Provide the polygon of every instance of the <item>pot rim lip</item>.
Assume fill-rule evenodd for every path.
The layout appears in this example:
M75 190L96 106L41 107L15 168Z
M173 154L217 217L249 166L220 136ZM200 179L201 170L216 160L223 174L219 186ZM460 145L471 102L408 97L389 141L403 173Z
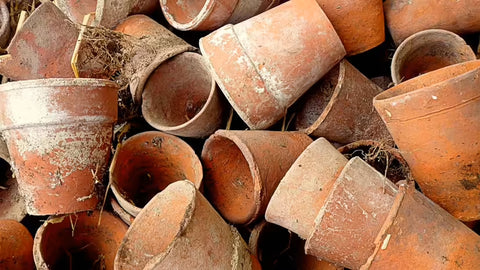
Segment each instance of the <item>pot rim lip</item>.
M0 24L0 42L1 42L3 38L8 38L8 36L10 32L10 21L9 10L7 6L6 5L6 1L0 0L0 16L3 15L1 19L2 19L2 22ZM9 40L5 40L6 43Z
M261 180L261 176L260 171L250 150L246 143L235 133L240 131L232 130L217 130L214 134L210 136L207 141L211 141L215 140L219 138L228 140L234 143L237 148L241 153L244 159L247 163L249 168L249 175L253 184L253 198L254 208L250 209L246 217L238 221L232 223L244 226L250 225L252 223L256 220L260 212L262 204L262 199L265 195L264 187ZM202 151L202 157L205 150L205 145ZM249 131L250 132L265 132L263 131L256 131ZM208 184L203 188L208 189ZM227 181L231 181L228 178ZM219 210L219 213L223 216Z
M118 84L112 81L104 79L84 78L46 78L44 79L22 80L5 83L0 85L0 93L15 90L34 88L45 87L63 87L74 86L97 87L106 87L119 88ZM84 91L86 89L81 89Z
M148 203L143 207L141 208L129 202L121 193L119 188L117 188L118 185L116 179L113 175L117 162L118 154L117 154L131 138L137 139L140 138L142 142L147 141L144 139L148 138L160 136L163 138L168 138L174 140L176 144L183 144L188 150L192 156L195 162L199 168L193 168L195 169L199 169L198 172L200 175L198 178L198 183L196 181L183 179L172 182L171 184L181 181L185 180L192 183L197 190L200 190L203 180L203 169L201 161L196 154L192 147L187 143L181 139L173 135L159 131L146 131L133 135L123 142L121 147L116 149L109 168L109 178L111 182L111 188L115 198L124 211L136 218L140 213L146 206ZM128 205L128 209L124 207ZM157 194L163 191L158 192Z
M205 71L209 73L209 77L211 82L210 86L210 90L207 99L202 108L196 115L189 120L179 125L172 126L160 125L153 122L155 121L150 120L150 116L148 116L144 112L143 114L144 109L143 102L144 100L143 95L145 92L145 88L142 92L142 113L146 121L153 127L162 131L169 132L173 132L180 131L185 128L191 125L195 122L202 116L212 103L214 98L218 93L218 88L214 77L206 61L201 54L194 52L187 51L174 56L171 60L175 58L184 54L188 54L195 55L196 60L197 59L201 61L197 62L203 67Z
M345 79L346 69L346 59L340 61L338 65L338 73L337 82L335 86L334 90L325 108L317 118L312 124L304 128L299 129L299 131L305 132L308 136L320 127L320 126L325 120L329 115L333 107L337 100L344 83ZM336 68L337 66L333 67Z
M462 44L468 46L465 41L465 40L455 33L447 30L434 28L436 29L429 29L420 31L413 34L404 40L400 44L395 51L390 67L391 76L392 80L395 85L402 83L400 75L400 64L405 62L398 62L401 60L399 58L406 55L403 53L413 50L414 48L410 46L413 41L420 38L424 38L429 36L441 34L442 37L447 37L450 42L458 45ZM475 54L472 49L472 57L471 61L476 59Z
M166 5L167 0L160 0L160 6L165 18L171 26L179 30L183 31L187 31L194 30L204 23L208 18L213 11L216 4L217 0L206 0L202 8L196 15L193 19L186 23L180 23L175 20L173 15L168 11L168 7ZM234 12L231 10L230 15ZM237 2L237 0L234 1Z
M421 75L408 80L394 86L386 90L375 96L373 100L374 104L383 103L390 103L397 99L402 98L413 95L420 95L427 90L449 81L456 79L461 79L467 76L471 73L476 72L480 69L480 59L478 59L447 66ZM408 91L403 90L403 86L417 82L431 76L436 73L443 72L450 69L455 69L459 66L465 65L469 65L472 64L472 67L467 66L466 71L462 72L455 76L443 79L431 84L425 85L423 87L415 89ZM478 63L475 66L474 63Z

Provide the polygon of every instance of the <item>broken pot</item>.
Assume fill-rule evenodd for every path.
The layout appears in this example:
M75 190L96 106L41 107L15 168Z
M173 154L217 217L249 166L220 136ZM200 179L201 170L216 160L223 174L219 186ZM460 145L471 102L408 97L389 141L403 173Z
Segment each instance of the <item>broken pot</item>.
M0 48L2 48L6 45L9 40L10 34L10 16L9 9L7 6L7 0L0 0Z
M110 81L93 79L44 79L8 83L0 85L0 130L5 138L11 158L11 165L19 185L20 192L25 200L28 213L32 215L45 215L69 213L95 209L98 201L95 183L101 179L109 158L112 138L112 128L117 116L117 97L118 85Z
M69 19L79 24L83 22L84 16L91 13L95 13L94 26L101 26L112 29L123 19L132 14L150 14L156 11L159 7L159 0L84 0L80 1L76 0L56 0L55 2L58 7L67 15Z
M378 94L382 92L381 88L367 78L346 60L342 60L339 64L334 67L299 100L295 125L297 130L316 137L324 137L329 140L340 143L345 144L364 139L369 139L383 141L392 141L391 137L385 125L373 108L372 99Z
M115 256L121 242L128 228L122 221L113 215L107 212L94 211L94 212L85 212L63 216L51 217L39 228L35 236L33 252L36 266L38 270L63 269L98 269L113 270Z
M221 215L228 221L235 224L247 225L255 221L264 214L268 203L279 182L295 160L312 141L307 135L295 132L257 131L239 131L219 130L206 141L201 156L205 169L205 180L204 185L205 195Z
M224 26L200 40L200 48L212 69L216 80L224 94L243 121L252 129L266 129L275 123L285 115L287 109L317 81L345 56L345 50L339 38L329 20L315 0L293 0L280 5L259 15L237 24Z
M480 134L480 60L476 60L453 65L424 74L397 85L375 97L374 105L380 115L385 122L403 156L408 163L414 178L418 183L425 195L462 221L480 220L480 143L478 134Z
M383 43L385 39L385 32L383 8L383 1L381 0L329 0L316 0L332 23L342 42L348 55L355 55L371 49Z
M476 56L472 49L461 37L454 33L449 31L438 29L430 29L416 33L404 40L396 50L391 63L391 75L394 83L398 84L403 81L405 81L422 74L447 66L476 59Z
M33 249L33 239L27 228L17 221L8 219L4 220L0 220L0 269L17 270L30 270L34 269L34 262L32 253Z
M189 179L195 184L196 188L200 188L202 181L203 172L201 163L194 151L189 145L177 137L156 131L151 131L138 134L133 136L118 146L110 168L110 178L112 190L119 204L131 215L136 216L141 210L156 194L164 189L170 184L174 182Z
M196 0L187 2L183 1L169 0L161 0L160 3L163 13L168 22L175 28L182 31L196 30L199 31L214 30L228 23L238 23L263 12L278 4L281 0Z
M115 259L115 269L233 269L262 269L254 256L250 254L246 245L235 228L228 225L190 181L179 181L173 183L151 200L134 220L120 246Z

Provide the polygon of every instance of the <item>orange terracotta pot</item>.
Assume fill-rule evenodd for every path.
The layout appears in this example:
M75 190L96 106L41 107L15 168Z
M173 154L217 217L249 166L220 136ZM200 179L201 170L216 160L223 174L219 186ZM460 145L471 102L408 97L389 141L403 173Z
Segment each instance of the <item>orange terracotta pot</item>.
M296 159L312 141L309 137L304 134L293 132L257 131L231 131L219 130L206 141L202 151L202 161L205 167L205 195L212 204L227 221L236 224L246 225L255 221L264 214L268 203L279 182Z
M95 176L101 179L109 158L112 138L112 126L117 116L117 97L118 85L110 81L91 79L44 79L42 80L21 81L0 85L0 128L6 140L12 161L12 167L19 185L20 192L25 200L28 213L32 215L44 215L70 213L94 209L98 201L95 184Z
M225 95L242 120L252 129L265 129L271 126L285 115L287 109L317 81L345 56L345 51L341 42L332 25L315 0L292 0L261 14L238 24L224 26L200 40L200 48L212 69L217 82Z
M348 56L361 53L373 48L384 42L385 38L385 33L383 7L383 0L358 0L354 1L350 0L316 0L319 4L332 23L342 41Z
M378 95L374 100L374 105L390 131L403 156L410 166L414 178L418 183L425 195L462 221L471 221L480 219L480 178L480 144L479 140L480 128L480 98L480 61L471 61L436 70L402 83Z
M240 22L261 13L278 4L280 0L199 0L188 2L169 0L161 0L160 5L167 21L175 28L182 31L197 30L197 31L214 30L228 23L235 23Z
M14 220L0 220L0 269L17 270L30 270L34 269L34 262L32 253L33 247L33 239L28 230L20 223Z
M308 134L318 137L324 137L329 140L344 144L364 139L370 139L382 141L392 141L391 137L386 127L378 115L373 108L372 101L373 98L383 90L367 78L346 60L343 60L330 71L303 96L298 102L299 106L297 113L295 125L296 129Z
M26 208L24 200L20 194L18 188L18 184L12 173L11 168L8 162L4 160L0 160L0 186L2 187L0 190L0 220L5 219L10 219L15 220L20 222L26 215Z
M431 1L426 0L418 1L409 1L387 0L384 3L384 8L387 26L396 44L400 44L406 38L415 33L423 30L435 28L448 30L460 34L474 33L480 31L480 17L476 15L480 13L480 0L462 1L439 0Z
M66 216L52 217L45 222L37 231L34 242L34 250L33 252L36 266L38 270L61 269L98 269L113 270L115 256L121 242L128 228L121 220L108 212L104 212L100 215L100 211L95 211L91 213L85 212Z
M198 53L184 52L166 61L157 68L152 74L145 85L142 97L142 113L145 119L150 125L159 130L179 136L200 138L209 136L223 125L224 125L228 116L227 103L217 86L213 77L203 57Z
M84 16L90 13L95 13L94 25L109 28L114 28L118 23L129 15L141 13L144 14L151 14L159 8L159 0L84 0L80 1L74 0L56 0L56 5L73 21L79 24L83 22Z
M7 43L9 39L10 35L10 17L9 10L6 4L8 2L5 0L0 0L0 47L4 47Z
M260 269L258 262L249 252L246 245L235 228L228 225L194 186L190 181L178 181L168 186L165 190L158 194L149 202L131 225L117 253L115 260L115 269L214 269Z
M403 81L405 81L422 74L447 66L476 59L476 56L471 47L459 36L452 32L439 29L431 29L416 33L404 40L396 50L391 63L391 75L394 83L398 84Z
M131 215L136 216L141 210L156 194L164 189L173 182L188 179L194 183L197 188L201 187L203 173L201 163L194 151L189 145L177 137L160 132L154 131L137 134L133 136L117 147L113 161L110 170L110 180L112 184L112 190L120 205Z

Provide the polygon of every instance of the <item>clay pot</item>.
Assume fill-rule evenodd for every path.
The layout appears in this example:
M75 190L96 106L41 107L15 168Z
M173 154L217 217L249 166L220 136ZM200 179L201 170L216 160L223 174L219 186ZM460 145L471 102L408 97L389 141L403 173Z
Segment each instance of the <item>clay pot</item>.
M36 266L38 270L59 269L97 269L114 270L114 258L120 244L128 228L121 220L108 212L104 212L100 215L100 211L95 211L91 213L85 212L64 216L50 218L39 228L36 234L34 242L34 257Z
M373 108L372 103L373 98L383 90L367 78L347 61L343 60L328 73L305 94L298 102L299 107L295 123L296 129L308 134L318 137L324 137L329 140L344 144L353 142L358 140L369 139L384 141L392 141L390 134L380 118Z
M480 123L479 119L480 107L479 99L480 93L480 61L470 61L436 70L402 83L390 89L375 97L374 105L380 115L385 122L403 156L410 166L414 179L418 182L424 194L461 221L471 221L480 219L480 180L478 176L480 172L480 143L478 139L480 132Z
M375 47L384 42L385 38L385 33L383 7L383 0L358 0L354 1L350 0L316 0L328 17L342 41L348 56L361 53Z
M371 166L384 175L395 184L401 180L411 180L411 173L407 163L398 149L392 147L387 144L371 140L361 140L338 148L338 151L349 159L357 156L368 163Z
M115 261L115 269L210 269L260 269L258 262L249 252L247 247L234 227L230 227L218 214L190 181L178 181L170 185L163 191L155 196L145 207L131 225L117 253Z
M264 214L268 203L279 182L296 159L312 141L309 137L304 134L293 132L257 131L231 131L219 130L206 141L201 156L205 169L205 195L221 215L228 221L235 224L248 225Z
M242 120L252 129L266 129L283 117L290 106L316 82L344 57L345 51L341 42L332 25L315 0L295 0L287 2L261 14L238 24L224 26L200 40L200 49L208 61L214 73L215 78L221 89Z
M0 128L6 140L12 161L12 167L19 185L20 192L26 201L27 212L32 215L44 215L70 213L94 209L98 201L95 184L95 178L101 179L109 158L112 136L112 126L117 116L117 97L118 85L110 81L91 79L45 79L9 83L0 85Z
M476 0L470 1L462 1L440 0L431 1L427 0L419 1L408 1L386 0L384 3L384 9L387 25L394 41L398 46L404 39L417 32L428 29L445 29L460 34L474 33L480 31L480 17L476 15L480 13L480 1ZM420 19L412 19L414 18L422 18Z
M136 216L141 210L156 194L164 189L173 182L188 179L194 183L197 188L200 188L203 174L201 163L194 151L189 145L177 137L160 132L154 131L137 134L133 136L124 142L117 149L110 170L110 178L112 185L112 190L119 204L131 215Z
M198 31L213 30L228 23L238 23L263 12L278 4L281 0L208 0L187 2L170 0L161 0L160 5L167 21L175 28L182 31L196 30Z
M10 35L10 17L9 10L6 4L8 2L5 0L0 0L0 47L4 47L7 43L9 39Z
M394 83L398 84L403 81L405 81L422 74L447 66L476 59L476 56L471 47L459 36L449 31L438 29L431 29L416 33L403 41L395 52L391 65L391 75Z
M133 221L135 218L135 217L131 215L126 211L122 208L114 196L110 198L110 203L113 211L123 222L129 226L130 226Z
M20 223L14 220L0 220L0 269L19 270L30 270L34 269L34 263L32 254L33 246L33 239L28 230Z
M179 136L200 138L209 136L224 124L228 115L226 109L227 103L217 87L214 79L203 57L198 53L184 52L166 61L157 68L152 74L145 85L142 97L142 113L145 119L150 125L159 130Z
M5 160L0 160L0 219L10 219L20 221L26 216L26 208L24 200L20 194L18 188L18 184L11 171L10 165Z
M158 0L84 0L80 1L74 0L56 0L56 4L69 18L71 20L79 24L83 22L84 16L90 13L95 13L94 26L102 26L108 28L114 28L118 23L129 15L141 13L144 14L151 14L159 8Z

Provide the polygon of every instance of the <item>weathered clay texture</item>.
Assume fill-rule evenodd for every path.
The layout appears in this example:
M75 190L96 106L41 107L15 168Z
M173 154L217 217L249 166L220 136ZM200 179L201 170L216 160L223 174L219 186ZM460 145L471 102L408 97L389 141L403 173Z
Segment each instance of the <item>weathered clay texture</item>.
M8 2L5 0L0 0L0 47L4 47L7 43L9 39L10 35L10 15L9 10L6 4Z
M33 251L33 239L26 227L17 221L5 219L7 220L0 220L0 269L16 270L34 269Z

